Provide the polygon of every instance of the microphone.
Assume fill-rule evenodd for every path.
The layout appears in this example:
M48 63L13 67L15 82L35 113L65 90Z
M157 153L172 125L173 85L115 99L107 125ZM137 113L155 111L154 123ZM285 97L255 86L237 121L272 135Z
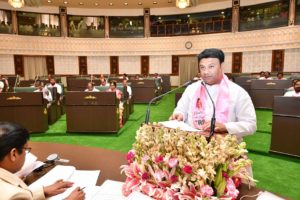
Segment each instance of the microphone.
M17 75L15 80L14 87L14 92L15 94L16 87L19 81L19 75Z
M187 86L193 82L191 81L189 81L187 82L182 85L181 85L174 89L160 95L151 99L147 107L146 115L145 120L145 124L148 124L149 123L150 115L150 108L152 103L156 100L166 95L179 89L183 87Z
M204 81L201 81L201 83L204 87L208 95L213 106L213 114L211 120L210 133L208 139L209 142L214 133L215 125L216 121L215 114L215 104L208 90Z

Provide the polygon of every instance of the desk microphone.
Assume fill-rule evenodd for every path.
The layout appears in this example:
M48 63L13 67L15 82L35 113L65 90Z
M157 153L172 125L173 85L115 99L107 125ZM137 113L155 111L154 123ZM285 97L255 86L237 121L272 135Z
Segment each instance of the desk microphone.
M14 88L14 92L15 94L16 87L19 81L19 75L17 75L15 81L14 86L13 90Z
M179 89L183 87L187 86L193 82L191 81L189 81L187 82L182 85L181 85L174 89L160 95L151 99L147 107L146 115L145 120L145 124L148 124L149 123L150 115L150 108L152 103L156 100L166 95Z
M204 87L208 95L213 106L213 114L211 119L210 132L208 139L209 142L214 133L215 125L216 121L215 114L215 104L206 86L206 83L203 81L201 81L201 83Z

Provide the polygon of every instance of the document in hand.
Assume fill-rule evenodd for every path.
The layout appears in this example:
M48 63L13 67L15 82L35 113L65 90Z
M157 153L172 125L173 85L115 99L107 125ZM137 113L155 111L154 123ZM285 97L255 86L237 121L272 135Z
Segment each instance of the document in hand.
M166 121L160 122L158 123L168 128L176 129L178 128L183 131L194 132L202 132L202 130L199 130L192 127L186 123L182 122L184 121L173 120L169 120L171 121Z
M52 200L60 200L65 198L77 187L94 187L96 184L98 177L100 173L100 170L78 170L73 166L67 166L57 165L51 170L46 174L36 181L29 186L31 190L39 186L48 186L54 183L58 180L62 179L65 181L69 181L74 183L74 185L63 193L49 198L47 199ZM89 193L85 195L89 196Z

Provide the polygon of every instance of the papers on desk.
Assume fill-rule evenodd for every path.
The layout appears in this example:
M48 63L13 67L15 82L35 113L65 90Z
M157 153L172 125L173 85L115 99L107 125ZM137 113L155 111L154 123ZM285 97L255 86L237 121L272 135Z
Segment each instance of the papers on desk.
M122 191L122 187L124 183L124 182L115 181L111 180L106 180L98 189L92 196L91 199L87 199L86 197L86 200L121 200L152 200L152 198L141 193L136 191L131 193L128 197L123 196Z
M274 194L267 191L265 191L260 194L259 195L257 198L257 200L284 200L284 199Z
M36 169L41 166L45 164L44 163L40 161L37 161L37 157L31 153L27 153L25 159L25 161L22 167L19 171L15 173L18 177L25 177L35 170Z
M85 192L88 193L87 196L92 192L96 184L100 171L101 170L93 170L95 171L87 170L76 170L75 167L71 166L67 166L57 165L51 170L46 174L36 181L28 187L32 190L39 186L48 186L54 183L58 180L62 179L65 181L69 181L74 183L72 187L66 190L64 193L48 198L50 200L60 200L65 198L77 187L86 187Z
M182 121L174 120L169 120L171 121L167 121L159 122L159 124L161 124L166 127L169 128L175 129L179 128L181 130L191 132L202 132L202 130L199 130L194 128L187 124Z

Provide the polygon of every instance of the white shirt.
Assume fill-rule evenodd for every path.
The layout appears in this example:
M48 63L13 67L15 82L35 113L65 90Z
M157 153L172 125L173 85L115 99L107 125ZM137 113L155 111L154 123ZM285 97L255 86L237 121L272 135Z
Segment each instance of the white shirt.
M250 97L246 91L242 88L233 82L229 81L230 108L229 109L228 122L224 124L229 134L235 134L240 139L244 136L252 134L256 131L256 115L254 107ZM193 108L192 103L195 93L202 82L200 81L194 83L187 87L181 98L178 102L177 106L174 111L174 113L179 113L183 114L185 122L194 128L192 117L192 113ZM213 112L213 107L211 101L206 93L206 99L207 97L205 108L207 117L206 118L210 120ZM207 89L208 89L215 103L219 89L219 85L213 85L211 86L207 85ZM215 120L218 122L218 119Z
M291 97L300 97L300 92L298 93L295 92L295 90L291 91L287 91L284 95L284 96Z
M131 86L127 85L127 91L130 99L132 96L132 90Z
M53 85L49 84L48 83L47 88L51 88L56 87L57 89L57 93L62 94L62 89L61 85L60 85L56 83Z
M99 90L94 87L93 86L93 90L91 91L90 91L87 89L83 90L86 92L99 92Z
M49 102L51 102L53 100L51 92L46 88L42 88L44 89L41 91L38 89L33 92L43 92L43 98L47 100Z
M1 92L4 87L4 84L1 80L0 83L0 88Z

